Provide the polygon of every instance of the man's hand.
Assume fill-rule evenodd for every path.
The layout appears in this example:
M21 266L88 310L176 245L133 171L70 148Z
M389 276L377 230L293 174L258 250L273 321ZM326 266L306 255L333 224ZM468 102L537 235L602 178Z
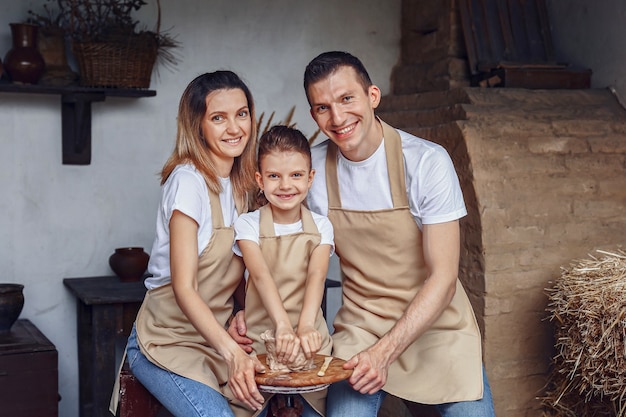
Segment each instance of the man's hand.
M388 372L388 368L390 364L388 354L377 343L369 348L361 352L354 356L343 365L343 369L353 369L354 371L349 380L354 389L362 394L374 394L384 386L387 380Z
M251 344L253 343L252 339L246 337L247 327L245 321L245 315L244 310L241 310L235 314L228 327L227 331L233 340L235 340L244 351L248 353L252 353L252 348Z

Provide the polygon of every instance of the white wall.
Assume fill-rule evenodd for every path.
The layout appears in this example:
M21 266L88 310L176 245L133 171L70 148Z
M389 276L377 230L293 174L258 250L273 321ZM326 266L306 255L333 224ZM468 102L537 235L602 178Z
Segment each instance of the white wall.
M586 0L547 0L553 39L558 59L565 62L584 68L589 68L593 71L591 80L593 88L615 87L621 97L626 98L626 73L624 69L626 62L626 51L623 40L626 35L626 3L622 0L604 0L600 1Z
M25 306L20 318L28 318L56 345L59 355L60 417L78 416L78 396L75 300L63 286L62 278L109 275L108 257L117 246L143 246L149 251L152 242L159 189L157 174L173 146L178 99L187 83L199 73L220 69L231 69L241 75L255 95L258 112L276 112L277 122L296 104L295 122L308 136L314 132L302 87L303 70L309 60L319 53L331 49L349 50L363 60L373 79L386 93L389 89L390 74L399 57L400 1L350 0L291 1L287 0L257 1L194 0L180 1L163 0L162 28L172 27L183 47L179 50L180 62L175 73L161 67L159 77L153 77L151 88L157 91L157 97L140 99L108 98L105 102L93 104L92 163L88 166L61 165L61 113L59 96L0 93L0 282L17 282L25 285ZM45 0L0 0L0 58L12 47L8 23L25 19L29 8L39 10ZM154 1L142 11L142 21L151 26L156 20ZM336 309L337 294L333 294L330 301Z

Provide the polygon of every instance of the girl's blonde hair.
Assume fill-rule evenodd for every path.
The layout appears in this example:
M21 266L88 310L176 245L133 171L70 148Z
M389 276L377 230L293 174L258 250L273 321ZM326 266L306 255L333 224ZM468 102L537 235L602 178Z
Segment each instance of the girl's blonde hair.
M203 176L210 190L219 194L221 190L221 186L216 168L207 151L207 145L202 137L201 126L207 110L206 99L209 94L219 90L241 89L246 97L251 119L250 137L242 154L235 158L230 176L235 196L241 202L245 202L247 192L254 188L254 177L256 162L256 119L253 98L247 86L236 74L230 71L218 71L202 74L191 81L183 93L180 100L177 121L177 133L175 149L166 162L161 172L161 186L177 165L188 163L193 164Z

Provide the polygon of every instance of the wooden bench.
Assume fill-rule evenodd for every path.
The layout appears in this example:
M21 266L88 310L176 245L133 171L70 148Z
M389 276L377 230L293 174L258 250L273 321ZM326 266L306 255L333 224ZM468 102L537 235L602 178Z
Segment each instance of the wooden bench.
M132 373L127 361L124 361L120 375L120 394L117 417L156 417L161 409L165 410L158 400L150 393Z

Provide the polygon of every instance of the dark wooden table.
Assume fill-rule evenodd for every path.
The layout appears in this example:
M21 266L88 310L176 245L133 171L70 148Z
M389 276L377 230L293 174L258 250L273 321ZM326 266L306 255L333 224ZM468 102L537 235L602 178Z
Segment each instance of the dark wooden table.
M111 417L108 407L120 359L117 354L118 346L124 346L146 291L143 280L135 282L121 282L117 276L99 276L101 277L65 278L63 283L77 299L77 328L79 387L79 407L80 417Z
M0 332L0 417L58 417L58 354L55 346L27 319L21 319L16 321L9 332Z

